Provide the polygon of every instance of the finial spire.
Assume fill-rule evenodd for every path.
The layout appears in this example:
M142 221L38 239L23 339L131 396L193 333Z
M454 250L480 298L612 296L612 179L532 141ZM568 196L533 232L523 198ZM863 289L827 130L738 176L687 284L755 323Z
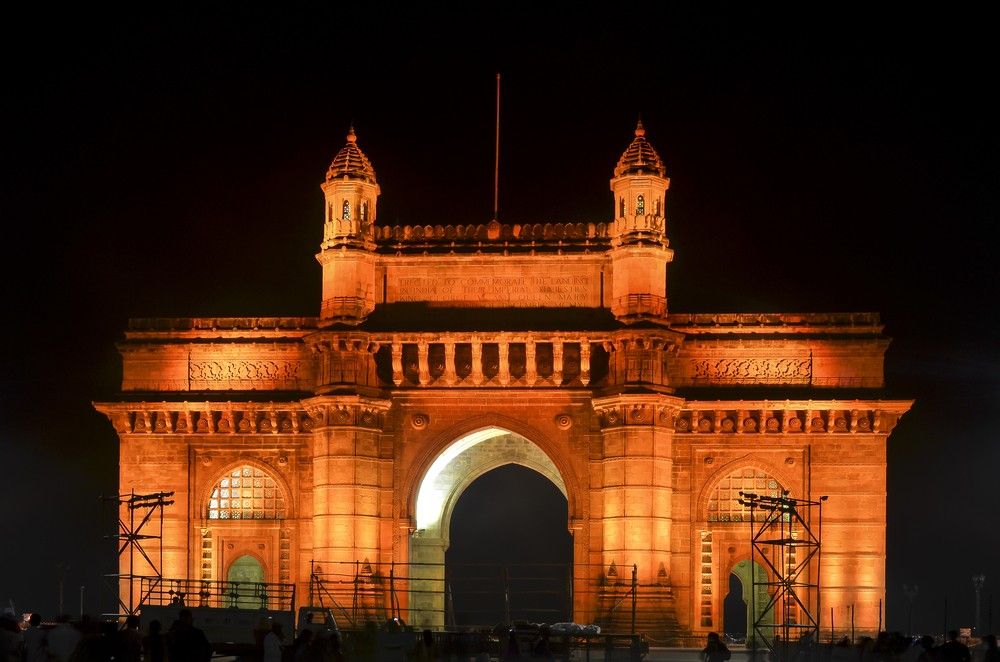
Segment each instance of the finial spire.
M355 143L357 139L353 125L351 122L346 138L347 142L351 143Z
M645 134L645 130L642 123L641 114L638 119L635 131L635 137L643 137Z

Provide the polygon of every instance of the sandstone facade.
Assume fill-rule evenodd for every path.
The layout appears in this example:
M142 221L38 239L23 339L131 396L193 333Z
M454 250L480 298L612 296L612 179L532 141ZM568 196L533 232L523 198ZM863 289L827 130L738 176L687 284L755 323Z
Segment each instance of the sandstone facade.
M440 587L451 511L464 488L488 470L513 461L550 478L567 497L574 558L574 620L602 621L614 575L626 576L635 565L650 629L674 627L693 634L720 629L730 573L752 556L745 511L735 500L740 489L811 499L824 495L822 564L809 567L825 609L855 605L858 629L874 630L885 589L886 442L896 422L912 402L879 399L887 340L877 314L676 314L667 309L667 268L673 256L667 237L665 168L639 125L611 180L614 218L596 222L514 225L496 223L397 227L378 223L376 173L351 132L322 184L326 203L319 260L324 272L319 317L132 319L121 345L123 380L119 401L98 403L121 438L120 491L176 493L162 532L163 576L223 580L237 558L255 558L265 581L293 583L305 597L315 566L398 567L402 590L390 597L374 580L366 601L397 601L409 623L434 626L443 623Z

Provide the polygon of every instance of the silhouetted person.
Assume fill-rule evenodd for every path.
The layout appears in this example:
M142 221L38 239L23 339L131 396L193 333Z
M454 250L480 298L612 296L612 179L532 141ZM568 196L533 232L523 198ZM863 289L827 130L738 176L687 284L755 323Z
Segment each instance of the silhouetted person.
M957 630L952 630L948 632L948 641L941 645L937 651L937 655L939 662L971 662L971 654L967 646L958 640L959 634Z
M302 662L308 659L309 650L313 643L313 631L307 628L301 631L298 637L295 638L292 645L292 658L293 662Z
M998 650L998 643L996 635L990 634L983 637L983 643L985 648L984 653L983 662L1000 662L1000 650Z
M264 637L263 646L263 662L281 662L283 649L282 645L283 635L282 626L280 621L275 620L272 624L270 632Z
M118 632L116 636L115 651L115 662L141 662L142 654L142 636L139 629L140 625L139 617L135 615L130 615L126 617L124 629Z
M710 632L707 636L707 641L706 646L701 652L701 658L702 662L724 662L730 659L731 653L727 646L722 641L718 633L714 632Z
M20 660L21 646L21 633L19 625L15 619L12 611L5 610L2 616L0 616L0 662L13 662Z
M520 653L515 629L513 627L508 631L507 642L503 657L505 660L517 659L520 657Z
M439 655L433 636L433 632L429 629L424 629L420 638L416 643L410 657L416 662L429 662L438 659Z
M146 636L142 638L142 646L144 662L165 662L167 649L166 640L162 632L162 623L158 620L152 620L149 624L149 630Z
M48 643L50 656L56 662L68 662L73 654L81 639L81 632L71 624L68 615L64 614L58 617L56 626L48 632Z
M934 638L929 635L922 635L915 645L920 649L917 658L917 662L936 662L937 657L934 648Z
M550 643L550 631L548 625L541 626L539 637L534 644L532 650L532 656L536 658L551 659L552 655Z
M29 619L29 627L22 633L23 645L23 658L25 662L48 662L48 655L47 632L40 627L41 621L41 615L37 613L32 613Z
M204 632L193 625L193 613L188 609L182 609L178 615L178 619L171 627L168 637L168 650L169 658L174 662L207 662L211 659L212 649Z

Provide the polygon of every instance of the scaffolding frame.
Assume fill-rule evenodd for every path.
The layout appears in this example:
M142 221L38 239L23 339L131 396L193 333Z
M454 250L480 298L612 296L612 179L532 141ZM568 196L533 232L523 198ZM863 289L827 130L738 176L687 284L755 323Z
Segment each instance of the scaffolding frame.
M815 500L790 498L787 490L779 496L769 496L740 491L738 503L749 509L749 525L751 544L751 601L753 652L755 657L759 642L763 642L776 660L789 660L794 653L792 646L807 646L819 641L821 622L821 593L820 588L822 517L822 505L829 497L822 496ZM760 587L766 589L769 599L758 614L756 603ZM813 509L817 510L817 525L815 533L811 525ZM766 572L758 573L754 565L758 560ZM779 604L781 619L777 620ZM797 609L799 617L793 618Z
M117 522L117 533L103 538L116 541L116 546L119 572L106 575L106 579L116 582L116 597L118 610L109 616L121 617L135 614L151 593L157 589L162 579L163 553L163 531L164 509L175 503L171 498L175 492L158 492L147 494L136 494L134 490L128 493L101 497L103 504L114 504ZM144 547L144 541L160 540L158 562L155 562ZM152 571L153 575L135 573L136 555L144 559ZM128 584L128 604L122 598L122 583ZM122 559L128 555L128 573L121 573ZM158 527L155 533L144 532L158 519ZM138 581L140 588L137 603L135 586ZM123 509L129 514L123 518Z

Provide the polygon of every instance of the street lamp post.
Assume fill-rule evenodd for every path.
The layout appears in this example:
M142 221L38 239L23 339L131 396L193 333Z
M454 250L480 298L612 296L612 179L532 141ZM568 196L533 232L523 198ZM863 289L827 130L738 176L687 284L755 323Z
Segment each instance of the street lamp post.
M908 635L912 638L912 610L913 602L917 596L918 592L918 585L915 584L911 586L904 584L903 587L903 591L908 603Z
M980 603L981 591L985 581L985 574L980 573L972 577L975 593L975 630L977 634L980 632Z

